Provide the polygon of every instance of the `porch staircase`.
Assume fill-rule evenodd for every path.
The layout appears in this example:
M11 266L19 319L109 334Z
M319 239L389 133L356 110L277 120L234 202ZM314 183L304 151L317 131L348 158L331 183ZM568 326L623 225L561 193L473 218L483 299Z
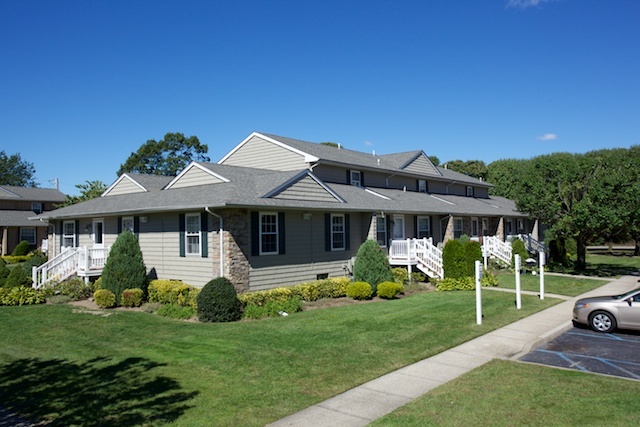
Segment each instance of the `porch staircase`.
M546 253L547 249L545 244L533 238L531 234L525 235L527 234L521 234L517 236L524 241L526 250L531 254L538 254L542 252Z
M32 269L32 287L38 289L51 282L58 282L75 275L87 279L93 276L101 276L109 251L110 247L98 248L90 248L83 246L81 247L63 249L61 253L45 263Z
M409 267L414 265L429 277L444 278L444 273L442 263L442 251L434 245L431 238L425 238L423 239L392 240L389 250L389 260L391 265L405 265Z
M483 241L482 249L483 257L488 258L494 258L499 260L508 265L511 265L512 253L512 248L510 242L505 242L495 236L484 236Z

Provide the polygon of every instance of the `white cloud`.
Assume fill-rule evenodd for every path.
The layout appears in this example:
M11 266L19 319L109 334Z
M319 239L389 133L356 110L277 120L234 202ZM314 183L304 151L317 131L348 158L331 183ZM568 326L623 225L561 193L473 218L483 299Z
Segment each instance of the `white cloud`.
M552 133L548 133L538 137L537 139L541 141L548 141L555 140L557 139L557 135Z
M370 140L366 140L362 143L366 146L370 147L374 145L373 142L369 141Z
M558 0L507 0L507 8L520 8L524 9L535 6L539 6L545 3L552 2Z

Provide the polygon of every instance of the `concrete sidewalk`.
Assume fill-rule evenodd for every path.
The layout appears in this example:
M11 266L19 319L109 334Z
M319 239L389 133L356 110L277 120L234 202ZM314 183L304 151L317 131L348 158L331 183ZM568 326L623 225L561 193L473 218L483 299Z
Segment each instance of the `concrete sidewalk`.
M561 303L446 351L383 376L270 424L269 427L298 426L338 426L342 427L363 426L380 417L418 398L433 389L495 358L510 359L516 360L534 348L558 336L565 331L572 327L572 311L575 300L591 296L620 294L640 286L637 276L625 276L577 297L572 297ZM552 298L548 293L545 297Z

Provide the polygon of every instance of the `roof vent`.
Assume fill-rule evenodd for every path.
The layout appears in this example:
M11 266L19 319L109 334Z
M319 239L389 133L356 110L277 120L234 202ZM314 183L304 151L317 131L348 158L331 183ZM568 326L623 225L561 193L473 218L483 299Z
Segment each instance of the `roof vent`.
M372 153L374 157L376 154L374 149Z
M377 165L380 166L380 160L378 157L377 161Z
M341 145L342 144L338 143L338 149L341 149Z

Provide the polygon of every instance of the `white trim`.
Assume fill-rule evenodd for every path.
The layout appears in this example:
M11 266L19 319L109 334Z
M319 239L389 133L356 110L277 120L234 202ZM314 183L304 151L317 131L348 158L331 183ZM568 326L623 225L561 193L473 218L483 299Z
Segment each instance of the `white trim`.
M103 218L95 218L93 219L92 220L92 236L93 244L94 248L104 248L105 230L105 222ZM97 222L102 224L101 243L96 243L96 226Z
M306 163L310 163L319 161L319 158L308 153L304 152L272 138L266 136L258 132L253 132L220 160L217 164L222 164L231 156L254 137L258 137L268 142L272 143L288 150L297 154L304 156L304 160Z
M76 228L76 220L65 220L64 222L63 220L61 239L61 245L63 248L68 247L72 247L72 248L76 247L76 237L78 233L78 231ZM71 224L73 227L73 234L66 234L66 224ZM63 243L65 243L65 239L69 238L70 235L73 243L69 246L67 246Z
M330 227L331 225L330 235L331 251L342 251L346 250L346 218L345 214L335 214L331 213L330 216ZM342 247L334 247L334 224L333 220L338 217L342 218ZM336 234L340 234L340 232L336 232Z
M177 182L190 170L195 167L208 174L226 183L230 182L230 180L219 174L209 169L197 162L193 161L188 165L170 182L162 189L165 190L169 189Z
M369 189L370 188L364 188L364 191L369 193L373 195L381 198L387 200L392 200L391 198L383 195L374 191Z
M405 216L396 214L392 217L393 222L392 231L393 240L405 239L406 231L406 227ZM396 221L401 219L402 223L402 235L400 236L396 236Z
M449 201L436 196L432 194L429 194L431 197L435 199L451 205L455 205L455 203Z
M266 211L264 212L258 212L258 226L259 252L258 252L260 256L265 255L278 255L279 253L280 226L277 212ZM262 240L263 238L263 232L262 228L263 222L263 216L273 216L275 219L275 226L276 228L275 233L264 233L271 235L275 234L275 251L263 252Z
M362 182L362 172L359 170L349 170L349 185L359 187L363 187ZM357 174L357 179L354 179L354 174Z
M285 182L274 189L265 194L262 198L271 198L279 194L294 184L300 181L303 177L308 176L312 178L318 184L333 197L341 203L346 203L346 201L330 188L322 181L309 170L304 170Z
M118 179L101 194L101 197L104 197L108 195L122 180L126 178L129 180L138 187L144 192L148 192L148 190L134 179L126 173L123 173Z
M202 250L202 237L201 220L201 216L199 212L194 213L192 212L190 213L185 213L185 228L184 226L185 233L184 238L185 250L184 252L186 257L193 256L201 256ZM197 221L198 229L198 233L192 232L190 233L188 228L189 218L196 217ZM197 252L189 252L189 237L195 237L198 236Z

